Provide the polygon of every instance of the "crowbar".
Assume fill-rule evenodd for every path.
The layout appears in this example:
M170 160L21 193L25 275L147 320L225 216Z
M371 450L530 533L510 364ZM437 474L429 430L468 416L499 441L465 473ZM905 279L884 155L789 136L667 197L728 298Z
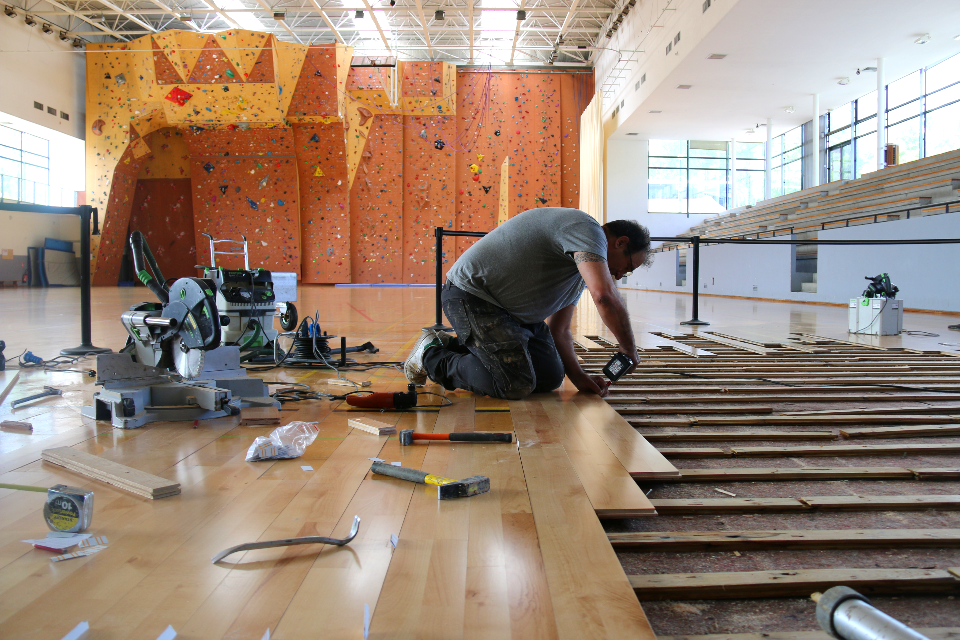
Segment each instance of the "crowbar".
M231 554L242 551L306 544L326 544L338 546L346 545L355 538L359 531L360 517L355 515L351 529L347 537L342 539L338 539L319 536L310 536L242 544L232 547L217 554L211 559L214 564Z

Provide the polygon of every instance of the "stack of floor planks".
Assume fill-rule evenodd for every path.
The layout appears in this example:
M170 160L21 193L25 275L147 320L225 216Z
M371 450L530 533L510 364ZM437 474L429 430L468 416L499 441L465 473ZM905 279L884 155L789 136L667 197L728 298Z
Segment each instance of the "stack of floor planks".
M42 451L42 460L58 465L77 473L118 487L126 491L151 499L159 499L181 494L181 487L179 483L155 476L103 458L67 447L60 447Z

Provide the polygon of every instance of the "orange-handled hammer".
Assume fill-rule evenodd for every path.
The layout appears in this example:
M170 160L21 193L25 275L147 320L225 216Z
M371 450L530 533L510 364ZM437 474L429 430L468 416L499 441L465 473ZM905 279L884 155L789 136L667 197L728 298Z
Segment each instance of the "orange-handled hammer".
M431 433L419 433L415 432L411 429L404 429L399 432L400 445L412 445L415 440L440 440L456 442L504 442L508 443L512 442L512 433L490 433L484 432L450 433L441 434Z

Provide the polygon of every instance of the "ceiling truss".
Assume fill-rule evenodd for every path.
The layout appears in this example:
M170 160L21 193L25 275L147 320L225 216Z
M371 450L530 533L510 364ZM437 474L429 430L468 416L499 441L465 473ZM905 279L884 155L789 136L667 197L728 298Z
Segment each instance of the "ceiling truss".
M591 66L613 12L619 11L625 0L394 0L393 6L386 0L0 0L17 12L20 19L27 14L85 42L125 41L173 28L212 33L235 28L246 28L271 33L280 40L304 44L343 43L354 47L356 56L394 56L402 60L438 60L467 64L517 65L522 66L547 64ZM517 20L517 10L526 11L525 20Z

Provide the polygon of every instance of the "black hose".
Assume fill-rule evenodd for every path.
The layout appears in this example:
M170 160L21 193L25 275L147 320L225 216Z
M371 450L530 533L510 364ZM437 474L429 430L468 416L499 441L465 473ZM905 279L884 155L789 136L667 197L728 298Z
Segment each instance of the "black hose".
M137 276L157 297L164 304L169 303L169 288L166 284L161 272L147 243L139 231L133 231L130 236L130 241L134 266ZM149 266L150 271L146 270L144 266ZM144 256L146 256L146 265L144 263Z

